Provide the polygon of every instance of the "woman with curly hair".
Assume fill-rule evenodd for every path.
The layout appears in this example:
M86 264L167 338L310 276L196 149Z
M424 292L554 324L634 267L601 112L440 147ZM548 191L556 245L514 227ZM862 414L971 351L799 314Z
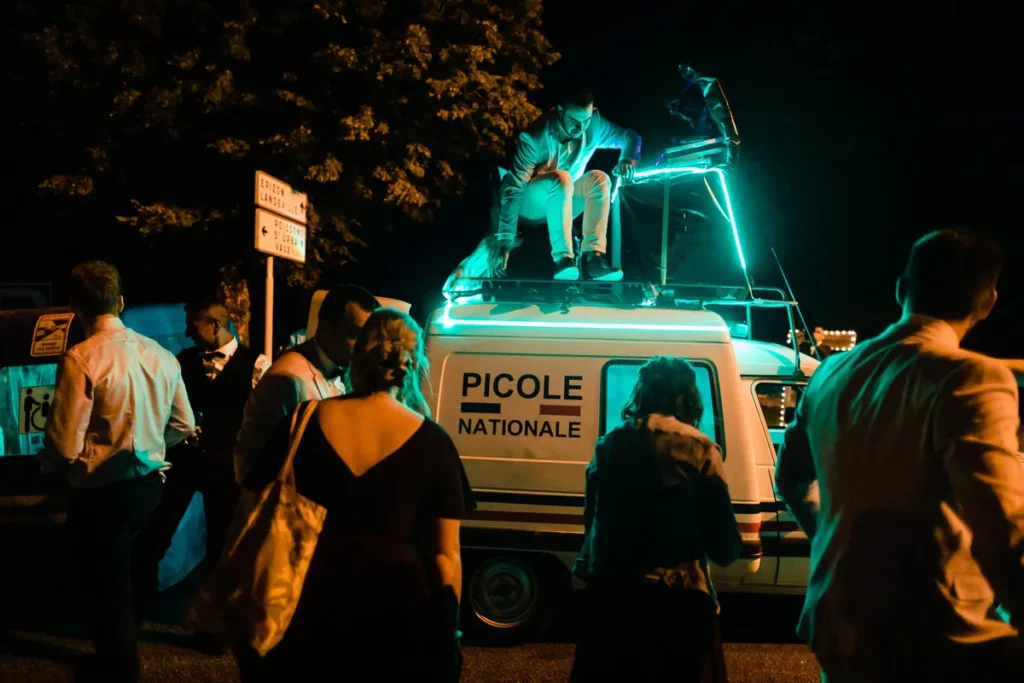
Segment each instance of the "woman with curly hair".
M694 370L683 358L657 357L644 364L623 415L624 423L601 438L586 472L584 541L573 572L587 583L587 613L579 635L572 681L686 681L716 683L727 680L717 621L718 604L709 574L709 560L723 566L734 562L741 552L741 538L732 508L719 447L696 428L704 409Z
M442 427L432 421L419 385L427 370L421 329L407 314L391 309L379 309L370 315L357 340L349 369L349 395L320 401L303 436L294 463L296 490L328 510L293 619L282 641L263 658L239 655L243 681L286 681L307 672L317 680L384 680L457 681L459 658L456 629L461 582L459 521L472 506L468 484L456 448ZM247 477L246 487L258 491L269 483L282 465L287 448L289 420L284 422L260 462L260 470Z

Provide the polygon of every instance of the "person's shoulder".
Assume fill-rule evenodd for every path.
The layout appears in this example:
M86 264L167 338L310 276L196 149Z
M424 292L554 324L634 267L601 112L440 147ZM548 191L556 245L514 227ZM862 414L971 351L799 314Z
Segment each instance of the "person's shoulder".
M595 107L593 113L590 126L596 129L608 125L613 127L624 128L631 131L632 129L609 120L608 118L603 116L599 108Z
M624 438L630 438L639 433L639 428L634 422L624 421L613 427L597 440L600 442L605 442L623 439Z
M455 448L454 442L446 429L440 424L429 417L424 417L420 431L429 438L435 441L441 442Z
M128 328L125 328L136 337L139 347L147 354L155 358L162 364L172 365L176 368L180 366L179 359L169 350L153 339Z
M1016 378L1010 368L1005 362L979 353L964 349L959 349L953 353L935 360L943 365L946 370L952 384L965 387L970 386L978 387L982 386L1016 388L1017 384Z
M309 362L307 358L301 350L301 346L289 349L280 354L271 364L266 373L269 376L294 376L304 370L308 371Z
M625 421L614 427L598 439L595 445L595 456L599 461L604 462L614 458L620 453L633 453L636 449L636 444L644 438L640 427L635 422Z
M236 355L247 363L258 365L262 364L268 366L271 364L268 358L260 352L238 341L237 344Z
M535 145L542 138L547 134L549 123L555 114L553 109L542 114L525 127L520 133L518 137L519 141Z
M90 353L93 349L97 348L98 344L95 337L91 337L83 340L67 348L63 355L66 357L70 356L76 360L81 360Z

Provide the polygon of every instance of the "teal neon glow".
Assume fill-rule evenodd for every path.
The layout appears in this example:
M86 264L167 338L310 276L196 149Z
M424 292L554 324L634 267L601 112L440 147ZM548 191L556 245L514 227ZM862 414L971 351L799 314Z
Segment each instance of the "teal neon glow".
M469 318L452 318L450 314L454 304L448 301L438 322L443 328L448 329L458 326L557 329L578 329L601 330L691 332L729 332L728 326L714 325L651 324L641 323L613 323L570 321L559 322L555 321L524 321L497 319Z
M633 175L636 180L664 175L689 173L703 175L709 173L717 173L725 198L726 208L734 239L741 267L746 274L747 267L739 236L730 196L727 185L724 170L717 168L708 169L695 167L666 167L638 171Z

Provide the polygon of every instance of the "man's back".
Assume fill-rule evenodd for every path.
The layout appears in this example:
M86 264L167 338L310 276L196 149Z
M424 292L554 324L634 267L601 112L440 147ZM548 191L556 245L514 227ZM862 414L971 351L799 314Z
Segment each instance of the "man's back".
M47 433L56 449L72 465L69 477L72 485L92 487L144 475L163 468L168 435L171 441L183 439L191 431L193 419L181 384L180 369L174 356L154 341L126 328L115 316L101 318L93 335L69 350L64 361ZM172 411L176 400L180 405Z
M337 374L338 369L319 349L313 338L281 354L266 372L251 393L245 405L241 426L234 454L235 479L240 485L244 482L253 461L259 454L280 422L289 416L292 410L300 403L309 400L319 400L339 395L342 391L337 379L327 379L324 374L325 369L331 374Z
M816 651L848 657L853 654L880 657L909 633L921 641L970 643L1014 636L1015 628L991 616L996 602L1014 602L1019 620L1024 542L1024 470L1016 460L1017 386L1007 368L996 361L959 349L959 340L951 326L930 318L912 316L846 354L829 359L814 375L797 414L801 430L792 430L780 455L779 490L788 487L792 462L800 462L802 450L809 451L820 492L820 505L812 545L812 574L800 630Z

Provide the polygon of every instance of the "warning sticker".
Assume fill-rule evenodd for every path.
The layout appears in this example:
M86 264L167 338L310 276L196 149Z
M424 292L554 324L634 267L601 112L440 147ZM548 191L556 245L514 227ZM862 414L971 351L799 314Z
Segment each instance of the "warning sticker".
M20 391L18 408L19 414L19 435L40 433L44 431L55 389L55 385L41 385L43 386L23 387Z
M34 357L56 356L64 353L69 335L69 330L74 314L70 313L62 313L58 314L48 314L40 316L36 322L30 355Z

